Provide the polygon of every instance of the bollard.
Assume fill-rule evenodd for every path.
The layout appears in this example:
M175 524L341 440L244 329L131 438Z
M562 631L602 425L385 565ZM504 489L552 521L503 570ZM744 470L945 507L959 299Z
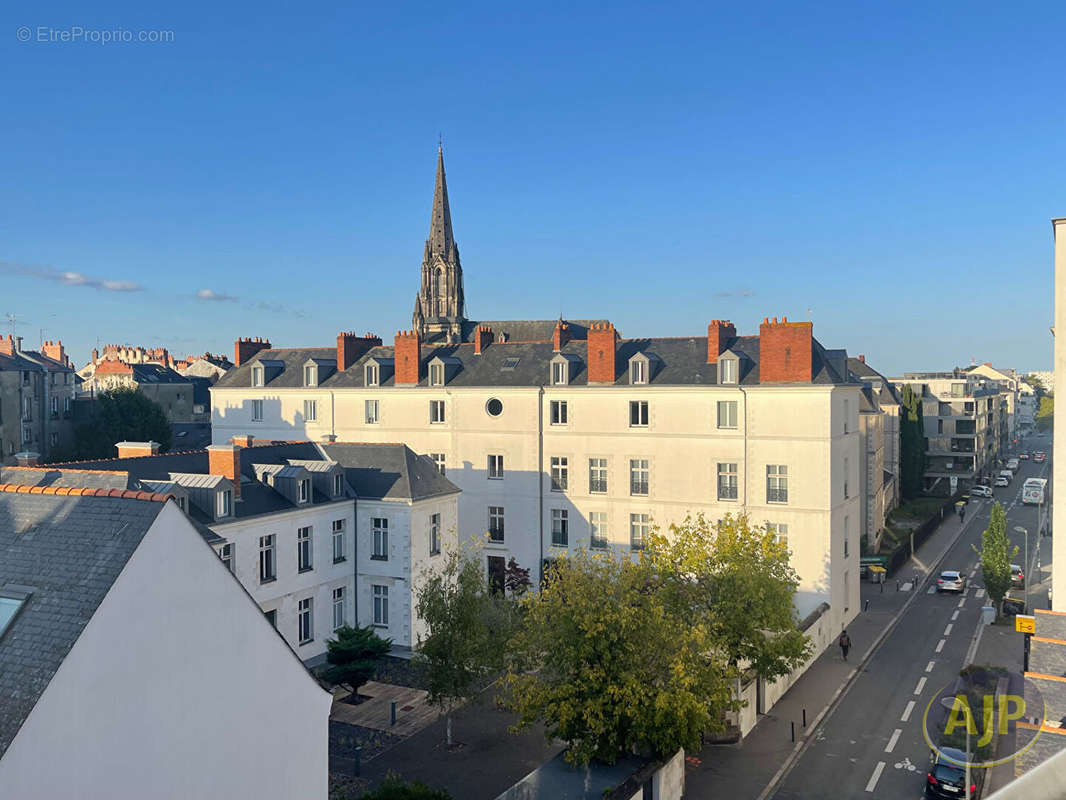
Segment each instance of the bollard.
M869 610L870 600L866 598L864 609L864 611L868 611Z
M795 742L795 732L794 721L790 721L791 731L791 738L792 742Z
M397 701L392 701L390 705L391 709L391 724L393 727L396 723L396 717Z
M355 749L355 767L354 772L357 777L361 775L361 753L362 747L358 745Z
M802 716L803 726L805 729L807 725L806 716L806 710L804 707L802 710Z
M900 581L901 580L897 579L896 583L896 587L897 593L900 589Z
M884 593L884 580L882 575L882 579L880 582L880 593ZM897 587L898 585L898 580L897 582Z

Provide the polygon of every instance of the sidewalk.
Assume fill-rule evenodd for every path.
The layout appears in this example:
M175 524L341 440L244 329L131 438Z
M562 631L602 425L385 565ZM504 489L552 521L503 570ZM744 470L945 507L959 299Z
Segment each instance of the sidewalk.
M775 782L779 772L802 745L806 737L813 735L822 714L843 692L909 600L927 587L924 581L909 591L896 591L896 579L909 580L917 571L926 578L961 533L963 525L955 515L947 519L907 563L882 586L865 582L860 585L861 605L858 616L846 627L854 645L848 662L843 661L839 650L835 645L824 651L770 711L759 719L755 727L741 743L734 745L709 745L698 753L688 754L686 773L686 797L695 800L761 800L768 785ZM967 529L976 518L975 514L968 517ZM804 709L808 724L805 730L802 723ZM792 740L793 723L795 727L795 744Z

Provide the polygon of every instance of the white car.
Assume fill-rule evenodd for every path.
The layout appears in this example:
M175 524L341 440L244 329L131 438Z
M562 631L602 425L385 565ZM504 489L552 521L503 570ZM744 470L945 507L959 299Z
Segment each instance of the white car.
M943 571L940 575L937 581L937 592L951 591L962 592L965 590L965 578L959 571Z
M1008 487L1010 484L1010 480L1003 476L996 477L996 478L994 483L995 487Z
M994 495L991 488L987 486L979 485L971 488L969 492L972 497L992 498Z

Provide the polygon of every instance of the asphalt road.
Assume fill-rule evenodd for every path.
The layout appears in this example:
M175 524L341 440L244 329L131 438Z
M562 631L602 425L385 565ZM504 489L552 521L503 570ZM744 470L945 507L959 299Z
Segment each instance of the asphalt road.
M965 530L940 563L918 591L922 592L860 673L836 709L823 722L808 747L772 796L778 800L879 797L916 799L922 796L930 752L922 733L922 716L929 701L959 673L979 625L981 607L988 602L982 584L978 557L974 549L987 525L993 500L975 499L967 508ZM1007 507L1008 531L1020 550L1015 563L1023 563L1025 536L1012 530L1016 525L1029 528L1030 561L1038 559L1037 507L1021 504L1021 488L1026 477L1050 477L1051 436L1029 437L1025 441L1026 450L1041 449L1050 454L1044 465L1025 460L1010 487L995 489L996 501ZM952 568L969 577L964 595L935 593L935 575ZM1050 539L1045 539L1044 558L1050 553ZM1031 568L1025 573L1039 579Z

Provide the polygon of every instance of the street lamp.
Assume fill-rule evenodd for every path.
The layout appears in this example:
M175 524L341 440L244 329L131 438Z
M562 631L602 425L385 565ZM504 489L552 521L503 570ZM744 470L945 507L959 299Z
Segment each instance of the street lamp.
M970 765L971 761L970 746L970 729L974 724L972 712L964 694L962 706L965 710L966 714L966 747L965 778L965 796L966 800L970 800L971 796L971 782ZM940 699L941 705L953 711L959 696L947 696Z
M1025 540L1025 559L1023 571L1023 581L1026 613L1029 613L1029 600L1028 596L1029 576L1028 543L1028 530L1020 526L1015 526L1013 531L1024 534Z

